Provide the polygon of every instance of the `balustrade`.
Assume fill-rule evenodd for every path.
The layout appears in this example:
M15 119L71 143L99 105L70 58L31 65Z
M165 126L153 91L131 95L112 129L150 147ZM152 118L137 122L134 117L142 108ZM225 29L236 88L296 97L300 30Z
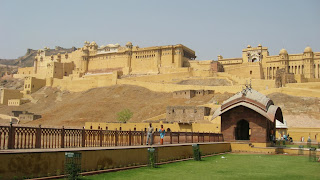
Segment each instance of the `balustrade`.
M77 129L53 128L31 127L15 126L12 125L8 126L0 126L0 150L9 149L28 149L39 148L43 149L64 148L94 147L130 146L146 145L146 141L145 143L147 133L144 131L129 131L107 130L95 130ZM165 144L193 143L202 142L219 142L224 140L222 134L217 133L183 132L167 132L164 140ZM160 142L159 132L155 132L153 138L153 144L159 144Z

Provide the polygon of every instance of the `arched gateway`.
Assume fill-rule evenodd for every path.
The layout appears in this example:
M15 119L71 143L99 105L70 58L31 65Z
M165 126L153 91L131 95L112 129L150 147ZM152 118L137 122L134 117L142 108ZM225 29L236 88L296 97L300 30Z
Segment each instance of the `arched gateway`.
M238 140L250 140L249 129L250 129L249 126L249 122L243 119L239 121L238 120L235 132L235 139Z
M280 107L274 105L273 101L264 95L255 90L248 86L245 87L247 88L239 92L227 100L223 102L220 108L216 110L212 118L213 119L217 117L217 116L221 116L221 132L223 135L225 141L246 140L253 142L269 142L274 134L271 134L277 131L275 129L275 125L276 119L283 123L283 116Z

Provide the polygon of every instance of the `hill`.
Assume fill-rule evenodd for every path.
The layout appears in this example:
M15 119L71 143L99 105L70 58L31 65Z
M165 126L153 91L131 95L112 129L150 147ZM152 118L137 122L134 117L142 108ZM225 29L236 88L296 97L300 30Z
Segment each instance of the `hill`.
M42 118L26 124L38 125L39 124L50 126L75 126L82 127L86 121L93 122L117 122L116 117L116 113L126 108L130 109L134 113L132 119L128 122L141 122L149 118L162 114L166 112L166 107L170 105L184 105L188 106L205 104L212 100L213 95L207 95L190 99L176 99L172 97L172 93L164 93L154 92L141 87L128 85L117 85L108 87L92 89L84 92L75 93L71 93L67 91L61 91L58 89L46 87L33 94L32 96L34 100L30 103L25 104L18 107L11 107L0 105L0 112L3 114L10 114L12 110L25 110L36 113L41 114ZM231 94L225 97L231 97Z
M164 93L151 91L143 87L128 85L117 85L108 87L97 88L82 92L73 93L68 91L62 91L56 88L44 87L32 95L32 102L16 107L11 107L0 104L0 114L11 115L11 111L16 110L24 110L42 115L42 118L31 122L26 123L31 125L62 126L72 126L83 127L85 122L117 122L116 113L126 108L130 109L134 114L132 118L129 122L141 122L145 120L162 114L166 112L166 107L174 105L186 106L193 105L213 104L215 102L222 102L233 95L229 93L200 96L189 99L176 99L172 97L172 93ZM268 95L276 105L281 107L285 118L289 127L320 127L320 98L292 96L280 93L273 93ZM23 80L9 80L0 87L15 89L23 89ZM211 113L215 110L214 108Z
M34 62L34 59L37 54L38 50L28 49L27 50L26 54L16 59L0 59L0 64L7 65L17 66L22 67L29 67L33 66ZM76 48L75 47L69 48L63 48L59 46L56 46L55 49L45 49L47 57L49 55L55 55L59 53L63 54L64 53L69 53L76 50Z
M267 96L278 106L282 109L284 117L287 122L288 127L320 127L320 98L312 97L305 97L293 96L285 94L279 93L273 93Z

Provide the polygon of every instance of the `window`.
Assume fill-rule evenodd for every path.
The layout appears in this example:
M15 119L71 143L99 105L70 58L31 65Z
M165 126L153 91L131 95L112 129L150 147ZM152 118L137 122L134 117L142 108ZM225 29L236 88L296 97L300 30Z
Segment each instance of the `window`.
M252 71L250 71L250 75L252 75Z

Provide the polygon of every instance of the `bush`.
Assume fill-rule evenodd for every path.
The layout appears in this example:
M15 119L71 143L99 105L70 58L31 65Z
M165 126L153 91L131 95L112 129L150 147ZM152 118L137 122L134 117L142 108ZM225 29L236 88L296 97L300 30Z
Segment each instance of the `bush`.
M125 123L133 116L133 112L132 112L128 109L123 109L123 110L117 113L117 120L121 122Z
M71 180L77 180L81 178L79 178L79 174L81 171L80 166L75 163L69 163L67 166L66 171L68 175L67 176L68 179Z

